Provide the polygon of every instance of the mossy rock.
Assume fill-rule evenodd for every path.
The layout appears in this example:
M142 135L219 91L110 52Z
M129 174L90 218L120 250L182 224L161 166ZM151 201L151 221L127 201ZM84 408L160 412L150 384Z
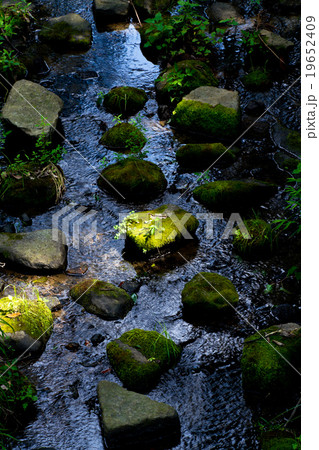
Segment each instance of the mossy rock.
M107 355L112 366L125 387L134 391L141 392L147 392L155 386L163 372L167 371L171 367L179 360L181 353L181 348L174 343L171 339L168 339L156 331L147 331L140 329L135 329L125 333L118 339L107 344Z
M260 219L244 220L244 225L246 226L249 236L245 235L240 229L236 230L233 242L234 250L241 256L245 258L253 258L265 256L269 256L276 246L276 239L270 224Z
M40 298L33 300L16 296L8 296L0 299L0 327L4 336L2 343L9 349L22 354L26 349L32 354L41 352L44 348L52 332L53 318L50 310L46 305L44 300Z
M298 392L300 380L300 376L294 369L299 371L300 365L301 327L296 324L289 323L289 324L276 325L260 331L245 339L241 362L243 387L247 398L256 399L263 401L279 401L285 398L289 398L294 392Z
M260 440L261 442L261 450L296 450L301 449L301 445L294 436L291 435L291 433L280 431L269 431L261 434Z
M126 242L127 246L139 254L147 255L181 243L182 239L191 239L199 225L198 220L191 214L176 205L164 205L154 210L146 211L137 213L133 216L128 216L128 221L124 220L126 223Z
M154 15L158 12L163 12L167 11L175 5L177 1L175 0L137 0L133 3L137 9L141 14L146 16L150 15Z
M273 184L256 180L222 180L203 184L195 189L193 194L195 199L201 203L209 209L223 211L225 210L242 211L248 210L252 207L261 204L277 192L278 187Z
M171 67L164 71L161 75L155 82L157 97L158 101L162 103L169 102L172 96L176 102L181 100L184 95L201 86L218 86L218 81L207 64L201 61L195 60L184 60L179 62L178 62ZM181 85L177 85L174 83L177 79L182 81Z
M193 277L185 286L182 292L182 296L183 310L186 317L193 318L197 318L209 323L224 316L234 312L234 308L237 306L239 298L237 291L231 281L225 277L216 273L202 272Z
M130 87L125 86L123 87L116 87L110 90L104 97L103 102L103 106L109 111L114 114L122 114L123 116L127 116L134 115L143 108L147 100L147 96L145 92L141 89Z
M286 150L291 153L295 154L300 160L301 152L301 136L300 132L287 128L277 122L273 125L272 129L272 133L271 133L274 144L279 147Z
M134 148L134 150L141 150L146 144L147 140L143 133L137 127L132 124L128 123L119 123L104 133L100 141L101 144L109 148L109 149L124 153L130 153L131 149Z
M238 136L240 121L239 97L237 91L230 91L208 86L203 86L194 90L182 99L173 112L171 120L171 125L184 132L202 135L218 140L229 140Z
M65 190L64 176L61 168L52 164L45 167L33 163L25 165L23 173L12 173L8 170L1 173L0 184L0 208L13 215L20 215L24 212L30 216L35 215L46 210L59 202Z
M63 16L49 19L42 29L39 34L41 40L46 43L62 51L74 49L77 50L85 50L90 47L92 39L92 32L90 23L77 14L71 13Z
M191 169L191 171L202 170L202 169L206 170L208 167L216 162L220 166L226 166L231 164L235 161L235 156L233 152L229 150L221 143L209 143L205 144L186 144L179 148L176 153L176 160L180 166L187 169Z
M134 303L130 295L124 290L110 283L95 279L88 279L79 283L70 290L70 295L72 299L84 307L86 311L99 316L106 320L110 320L123 319L131 309L133 307Z
M275 153L274 158L275 161L280 168L289 172L296 170L300 161L300 160L296 158L288 156L286 153L280 151Z
M158 197L166 188L167 184L165 176L159 167L155 164L148 161L133 159L127 159L111 165L110 165L103 170L99 179L98 180L98 186L102 189L114 195L119 195L118 192L128 200L131 200L137 203Z
M283 38L277 34L265 29L264 29L260 31L260 35L261 37L266 43L270 48L278 54L282 54L286 52L296 45L293 42Z
M267 90L271 86L272 82L271 79L271 75L268 71L261 68L256 68L258 69L253 70L247 74L242 77L242 81L245 87L252 90L261 91Z

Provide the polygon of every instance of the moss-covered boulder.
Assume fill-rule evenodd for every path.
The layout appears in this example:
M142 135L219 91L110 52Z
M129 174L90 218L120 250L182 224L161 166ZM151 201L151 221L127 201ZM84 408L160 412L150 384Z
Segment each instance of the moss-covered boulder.
M207 64L201 61L195 60L184 60L179 62L178 62L171 67L165 70L155 82L157 98L160 103L170 102L173 97L175 102L180 101L184 95L201 86L218 86L218 81Z
M301 445L300 440L297 440L291 433L284 431L268 431L262 433L260 439L261 450L301 450Z
M192 239L199 224L198 220L191 214L176 205L164 205L154 210L140 212L129 216L125 219L123 224L126 231L126 243L129 249L133 249L136 253L149 254L153 252L161 250L171 246L175 246L185 239Z
M124 318L134 305L134 303L130 295L124 290L112 284L96 279L88 279L79 283L70 290L70 297L76 302L83 306L88 312L99 316L106 320L115 320Z
M134 329L125 333L118 339L107 344L107 355L112 366L125 387L138 392L146 392L153 388L159 380L162 373L166 371L171 367L179 360L181 353L181 348L170 339L155 331L147 331L140 329Z
M235 230L233 243L234 249L239 255L245 258L256 258L269 255L276 248L276 239L270 224L260 219L252 219L243 221L248 232L248 236L246 233L242 233L240 229Z
M201 203L209 209L224 211L224 210L243 211L247 210L254 206L261 204L277 192L278 187L273 184L256 180L222 180L209 183L206 183L196 188L195 189L193 194L195 199Z
M205 144L187 144L180 147L176 153L176 159L179 165L184 168L189 169L192 171L201 170L206 170L211 165L215 163L219 166L226 166L231 164L235 161L235 156L233 152L220 143L209 143Z
M300 381L300 376L296 371L300 371L300 361L301 329L299 325L291 323L276 325L260 331L245 339L241 363L243 388L248 398L254 398L262 400L271 400L275 401L287 397L291 396L292 392L298 392Z
M133 148L135 151L140 150L146 145L147 140L142 131L132 124L128 123L119 123L104 133L100 141L101 144L109 148L109 149L124 153L129 153Z
M98 397L101 408L101 419L103 432L108 448L122 450L132 448L144 450L159 448L172 448L179 443L180 431L180 424L178 414L174 408L164 403L155 401L144 395L127 390L117 384L103 380L98 383Z
M57 166L50 164L45 167L34 164L27 164L22 173L11 172L10 168L0 174L0 208L13 215L20 215L24 212L30 216L35 215L46 210L59 202L65 189L64 176L62 170Z
M4 297L0 299L0 327L4 336L1 341L8 349L12 348L13 352L22 353L27 350L32 354L37 354L43 350L52 332L53 318L50 310L46 305L44 301L40 298L33 300L16 295Z
M239 96L237 91L231 91L214 87L207 86L203 86L194 90L184 97L180 103L176 106L171 119L172 126L186 133L193 133L208 136L212 139L225 140L229 140L234 138L238 135L240 122Z
M272 84L271 75L268 71L262 68L258 68L256 69L251 71L247 74L243 76L241 80L245 87L252 90L261 91L267 90L271 85Z
M66 15L54 18L50 18L43 27L39 34L41 40L58 49L64 51L75 49L76 50L84 50L90 47L92 39L92 32L90 23L79 15L74 13L70 13Z
M141 89L133 87L123 86L125 87L116 87L110 90L104 97L103 102L103 106L109 111L114 114L120 114L123 116L127 116L134 115L143 108L147 100L147 96L145 92Z
M161 194L166 189L167 183L165 176L159 167L154 163L142 160L134 159L127 159L114 164L110 165L103 170L98 180L98 186L102 189L112 194L138 203L155 198Z
M183 311L186 317L193 319L199 319L208 323L210 323L223 316L233 313L239 299L237 291L231 281L225 277L216 273L202 272L193 277L185 286L182 292Z

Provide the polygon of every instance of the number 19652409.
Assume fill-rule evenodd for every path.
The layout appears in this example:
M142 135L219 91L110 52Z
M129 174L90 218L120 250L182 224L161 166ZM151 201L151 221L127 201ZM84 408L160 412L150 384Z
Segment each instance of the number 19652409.
M305 77L315 77L315 64L316 56L315 58L316 53L315 44L316 44L315 37L315 17L311 16L307 16L306 19L307 24L306 25L306 72Z

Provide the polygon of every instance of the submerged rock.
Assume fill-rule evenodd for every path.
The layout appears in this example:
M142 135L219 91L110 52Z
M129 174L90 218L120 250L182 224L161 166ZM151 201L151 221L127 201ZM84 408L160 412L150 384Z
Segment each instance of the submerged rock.
M110 342L107 346L107 355L112 366L125 387L138 392L146 392L153 388L157 383L161 375L171 367L179 360L181 353L181 348L175 344L172 340L155 331L148 331L140 329L134 329L123 334L120 338Z
M49 19L39 34L41 40L63 51L66 51L70 49L74 49L78 50L87 49L90 47L92 39L92 31L90 23L78 14L70 13L66 15Z
M140 212L127 217L124 221L126 232L126 242L129 248L133 248L136 253L147 254L167 248L178 244L185 239L192 239L199 224L198 220L190 213L175 205L164 205L154 210Z
M241 362L243 387L248 398L256 398L272 400L280 400L284 397L289 397L294 391L298 392L300 380L300 375L293 369L300 370L300 363L301 327L293 322L288 324L276 325L260 331L245 339Z
M112 150L125 153L130 153L131 149L137 150L141 150L146 144L147 140L143 133L137 127L132 124L128 123L119 123L104 133L100 141L101 144L107 147Z
M8 296L0 299L0 327L4 337L0 339L6 347L20 354L27 350L32 354L37 354L43 351L52 331L53 320L51 312L42 299L32 300L17 296Z
M126 199L131 200L137 203L147 200L155 198L161 194L165 189L167 185L166 179L160 168L154 163L147 161L135 159L126 159L115 164L110 165L103 170L98 180L98 186L102 189L114 195L121 195Z
M228 315L234 312L234 308L237 306L239 298L237 291L231 281L225 277L216 273L202 272L193 277L193 279L186 284L182 292L182 301L185 315L189 318L193 319L196 318L209 323L223 316Z
M231 91L208 86L203 86L194 90L184 97L173 112L171 122L173 126L187 133L192 133L203 134L214 139L221 139L228 140L237 136L240 123L240 117L239 96L237 91Z
M113 114L122 114L123 116L127 116L134 115L143 108L147 100L147 96L144 90L133 87L129 87L125 86L123 87L116 87L110 90L104 97L103 102L103 106Z
M110 283L109 283L95 279L88 279L79 283L70 290L70 295L72 299L85 308L88 312L99 316L106 320L110 320L123 319L131 309L133 307L134 303L130 295L124 290Z
M20 80L13 85L6 102L2 110L2 118L9 129L11 129L16 138L20 140L25 144L25 139L35 141L41 135L50 140L54 132L54 129L44 124L41 124L41 117L39 113L48 120L52 127L56 128L60 113L63 107L63 102L59 97L42 86L27 80Z
M94 12L97 22L101 24L106 23L110 23L118 21L123 21L127 17L129 9L129 2L126 0L93 0L93 8Z
M244 221L244 225L246 226L249 236L242 233L239 229L235 231L235 234L233 242L234 250L241 256L247 258L256 258L270 255L276 246L276 238L273 232L270 224L260 219L252 219Z
M0 208L13 215L20 215L24 213L28 215L35 215L45 210L59 202L65 189L64 176L61 168L52 164L45 167L34 164L25 165L24 173L21 175L5 171L1 173L0 184Z
M46 229L42 230L13 234L15 233L0 233L0 261L6 263L6 266L18 270L25 272L52 273L60 272L64 271L67 265L67 249L66 240L64 234L59 230Z
M147 450L151 448L171 448L178 444L180 436L180 423L178 415L174 408L164 403L152 400L144 395L129 391L114 383L103 380L99 382L97 390L101 411L101 420L104 434L108 448L121 450L126 449L142 449Z
M201 203L209 209L214 209L220 211L230 210L238 212L250 209L253 206L261 204L277 192L278 187L276 185L261 181L255 180L223 180L204 184L195 188L193 195L195 199Z
M213 143L209 144L188 144L184 145L177 150L176 155L176 159L179 165L185 168L191 169L193 171L204 169L206 170L209 166L215 163L219 166L229 165L234 162L235 158L234 153L226 148L223 144L219 143Z
M175 101L180 101L182 97L200 86L218 86L218 81L207 64L201 61L195 60L183 60L166 69L156 81L155 84L158 101L164 103L169 101L173 97ZM177 79L182 81L181 85L176 83Z

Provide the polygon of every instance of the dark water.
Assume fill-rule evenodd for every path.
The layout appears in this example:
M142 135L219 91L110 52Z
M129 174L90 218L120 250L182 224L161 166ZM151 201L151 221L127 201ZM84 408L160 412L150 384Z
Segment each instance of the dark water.
M240 295L239 312L254 327L263 327L278 321L273 314L269 296L263 292L267 284L283 278L288 263L277 255L269 261L254 263L242 261L233 254L231 240L219 240L226 223L217 222L214 239L206 239L203 220L197 233L199 240L198 248L185 254L190 263L164 265L155 261L145 267L127 262L123 256L124 241L114 239L114 227L118 222L118 215L135 210L150 209L166 203L175 203L194 214L209 212L187 195L180 197L183 188L196 180L196 175L178 173L174 155L180 143L167 125L160 125L155 101L154 82L161 69L145 59L140 50L140 37L133 25L111 32L97 33L89 0L51 1L53 16L77 12L92 23L94 38L92 48L84 54L70 55L50 54L48 62L52 71L40 82L61 97L65 103L62 118L68 152L61 163L68 184L63 202L46 213L33 219L33 225L24 229L31 230L51 227L52 215L68 204L75 204L96 211L97 236L75 248L71 246L69 250L69 268L85 262L89 267L86 276L100 278L116 284L136 277L136 271L145 272L137 303L125 319L113 322L107 322L87 313L67 298L68 289L79 280L66 275L50 276L45 284L38 288L43 295L57 295L63 304L63 310L57 316L53 333L42 356L26 370L38 388L37 416L20 435L21 440L16 449L34 449L44 446L59 449L103 449L95 387L101 379L118 382L116 375L100 373L110 367L105 352L106 343L128 330L136 327L152 330L165 324L172 339L185 345L180 363L163 377L158 385L149 395L152 399L166 402L176 408L181 419L182 433L181 443L175 449L258 449L258 444L252 422L252 414L245 404L241 384L240 359L244 337L254 332L252 327L241 317L219 328L190 325L182 319L181 292L186 282L200 271L215 271L229 278L235 285ZM128 85L145 89L150 99L142 113L142 120L150 139L148 160L155 162L161 167L169 182L168 188L162 197L144 205L122 203L100 191L96 185L101 157L106 156L114 162L114 154L98 144L104 124L111 126L113 117L95 104L99 91L105 92L117 85ZM267 119L272 124L279 116L286 126L298 128L298 86L273 108ZM239 80L234 78L226 87L239 90L243 108L252 97L270 105L296 77L298 70L293 69L283 83L276 82L271 90L264 94L246 94ZM247 152L264 158L271 145L270 141L243 138L239 158ZM35 278L6 273L1 276L6 283L13 282L27 289L29 282ZM279 196L262 209L262 216L267 219L274 218L276 209L283 206ZM106 339L96 347L84 344L96 333L101 333ZM64 347L72 341L81 345L79 351L71 352ZM223 173L215 169L211 174L211 180L223 178ZM92 223L88 221L81 228L84 237L90 230ZM273 175L281 176L275 167Z

